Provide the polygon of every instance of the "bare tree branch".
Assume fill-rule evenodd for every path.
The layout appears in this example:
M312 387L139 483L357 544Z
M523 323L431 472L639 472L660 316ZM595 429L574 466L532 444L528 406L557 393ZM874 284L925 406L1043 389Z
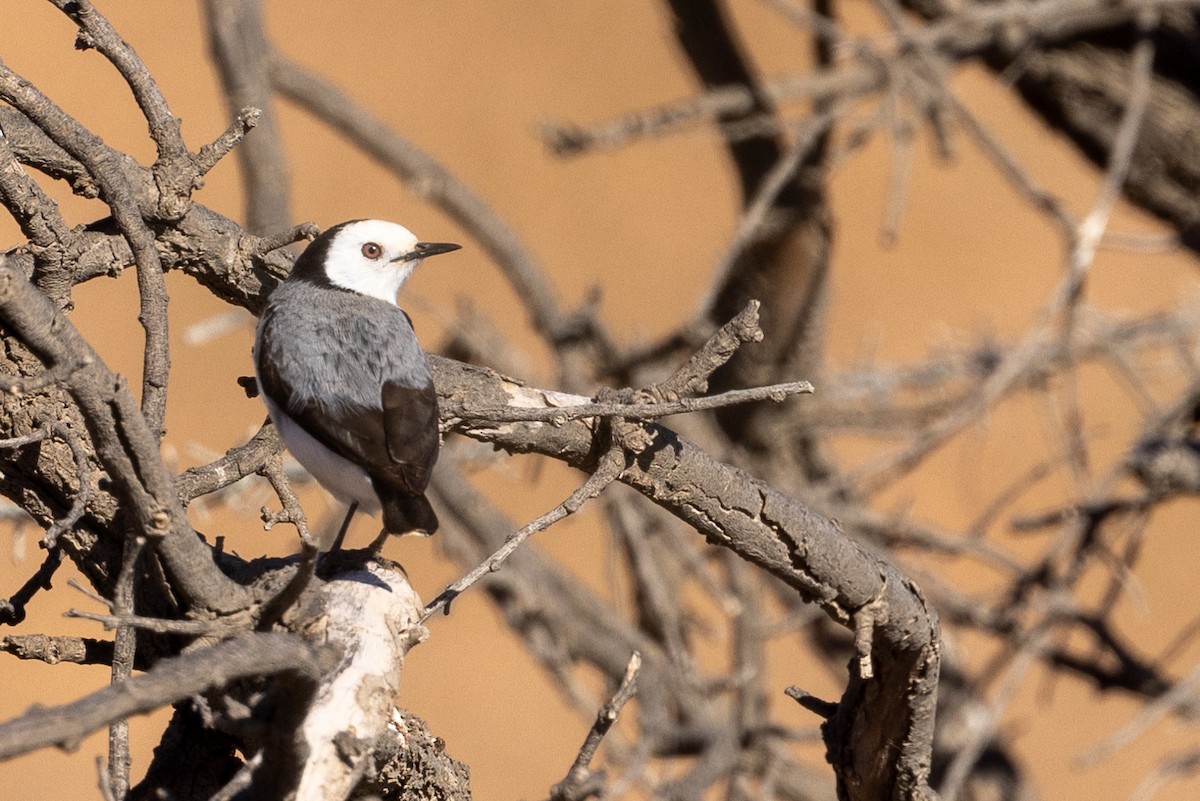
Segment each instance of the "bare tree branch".
M221 687L239 678L289 673L312 687L327 659L321 652L292 634L260 633L231 639L185 655L160 662L152 671L109 686L77 701L65 705L38 709L0 725L0 759L49 746L70 747L88 734L118 719L145 713L200 692Z
M439 611L444 610L449 613L451 604L456 597L485 576L498 570L510 555L533 534L543 530L577 511L586 502L597 496L606 486L616 480L624 465L623 454L616 449L602 458L596 471L583 484L561 503L507 538L499 549L467 574L450 585L426 607L421 617L421 622L425 622Z
M166 405L166 394L169 365L167 338L167 302L162 276L163 268L156 249L154 236L139 212L129 177L112 153L99 138L85 129L32 85L12 72L0 60L0 97L35 123L64 150L84 165L102 191L125 238L128 242L137 265L138 283L141 300L141 320L147 338L144 350L142 408L157 439L161 437Z
M627 452L628 465L619 479L686 521L713 544L726 547L785 582L807 600L819 604L834 621L849 627L861 610L877 604L886 607L885 623L871 627L873 678L853 674L838 711L826 726L826 740L835 770L855 771L864 788L864 798L888 796L917 797L928 780L928 743L932 742L934 697L939 653L937 618L909 580L847 539L834 522L822 518L775 490L718 461L665 428L654 424L630 425L628 431L615 432L615 442ZM454 430L481 441L522 452L532 450L586 469L594 469L593 435L586 421L570 422L558 427L539 423L494 424L489 420L455 419ZM458 398L486 399L488 405L534 408L545 404L545 392L526 389L491 372L432 358L431 365L444 408L454 409ZM864 713L882 698L904 700L905 713L884 723ZM879 754L890 754L884 765L878 761ZM896 751L884 744L904 743Z
M596 719L566 777L552 788L550 794L551 801L580 801L600 793L605 778L603 772L592 772L589 765L605 736L616 722L622 708L636 694L636 677L641 665L641 656L635 651L630 658L625 674L618 688L598 712Z
M68 378L68 389L84 413L91 439L108 473L124 497L141 533L162 553L190 605L219 612L242 607L246 590L217 571L209 553L187 521L170 478L160 460L156 437L119 380L107 368L66 317L5 260L0 260L0 318L52 369L59 364L87 364Z
M259 109L262 116L256 124L257 130L237 152L247 209L247 230L262 237L281 230L291 224L290 197L290 174L282 144L280 127L272 104L269 71L271 48L265 34L259 0L205 0L204 6L209 48L223 84L229 114L240 115L245 108Z

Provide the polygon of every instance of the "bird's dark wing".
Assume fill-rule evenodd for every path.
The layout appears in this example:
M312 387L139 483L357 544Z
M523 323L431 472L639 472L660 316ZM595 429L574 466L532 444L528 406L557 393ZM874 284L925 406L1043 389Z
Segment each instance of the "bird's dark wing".
M313 399L298 401L292 394L276 368L269 360L259 357L258 362L258 377L264 392L315 439L334 452L363 467L376 483L410 495L421 495L427 487L438 449L438 416L436 394L432 384L414 389L390 382L385 383L381 391L380 405L374 408L357 404L341 403L334 409Z
M387 451L401 480L398 485L416 494L422 493L428 484L433 466L437 458L439 445L437 396L432 382L417 388L403 386L395 382L386 382L382 389L383 424Z
M372 480L376 493L380 499L385 529L392 534L416 533L431 535L440 527L437 515L423 493L429 481L439 448L437 398L432 382L416 389L391 382L386 382L381 391L382 418L384 433L383 440L390 458L389 467L386 471L372 472Z

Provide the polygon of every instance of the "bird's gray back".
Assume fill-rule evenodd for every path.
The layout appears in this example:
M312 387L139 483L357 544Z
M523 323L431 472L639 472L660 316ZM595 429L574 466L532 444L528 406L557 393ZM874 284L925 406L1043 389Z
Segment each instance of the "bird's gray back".
M392 303L340 290L321 287L305 281L285 281L271 294L259 324L258 346L265 352L255 354L256 366L266 358L291 390L292 398L278 400L292 407L315 401L332 409L345 405L379 407L381 387L387 381L414 388L429 386L431 380L426 361L406 314Z

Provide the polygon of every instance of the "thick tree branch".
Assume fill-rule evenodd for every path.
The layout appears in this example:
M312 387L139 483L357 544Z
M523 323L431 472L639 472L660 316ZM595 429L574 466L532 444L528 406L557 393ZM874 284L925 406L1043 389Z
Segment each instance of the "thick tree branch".
M864 609L876 609L869 635L873 678L854 672L837 712L825 725L827 750L836 771L853 780L856 798L919 798L927 785L940 645L937 618L914 585L893 567L863 550L843 533L836 522L822 518L776 490L719 461L659 424L631 424L615 441L627 452L628 465L619 478L691 525L711 543L729 549L787 583L806 600L819 604L833 620L849 628ZM558 458L586 471L596 468L594 421L572 421L558 427L541 423L497 423L465 417L451 420L451 430L514 452L534 452ZM467 397L494 406L545 408L550 395L560 405L568 401L564 396L525 388L492 372L433 357L431 364L444 409L458 409Z
M224 301L255 311L261 305L264 285L287 273L291 259L277 249L309 233L309 226L297 227L281 238L276 236L265 239L245 233L234 221L193 202L185 214L158 235L164 248L162 255L164 267L188 272ZM19 112L0 106L0 129L20 162L70 183L78 195L93 196L98 192L87 170ZM75 284L98 275L115 275L135 260L124 238L100 228L85 232L86 242L75 262ZM159 197L150 172L125 155L113 153L112 158L118 163L132 185L140 214L152 217Z
M406 652L428 635L419 622L423 606L400 566L379 560L368 563L360 569L341 573L321 588L323 614L328 626L325 640L340 651L341 657L323 679L298 731L306 748L295 798L299 801L323 801L348 797L371 763L371 753L392 721Z
M0 725L0 759L50 746L70 748L88 734L118 719L149 712L195 694L222 687L237 679L288 673L312 687L329 660L325 649L315 648L294 635L273 633L240 636L181 656L160 661L151 671L107 687L77 701L55 707L34 709L25 715Z
M172 480L161 460L155 435L123 386L60 310L56 309L8 260L0 259L0 319L51 369L63 364L85 365L71 374L65 385L80 408L95 450L141 534L154 544L164 558L187 602L195 609L221 612L245 608L246 590L217 571L210 552L191 527L181 506Z
M156 438L161 440L169 372L169 354L167 333L167 299L162 274L164 268L158 255L154 236L138 208L134 185L113 151L28 82L15 75L0 59L0 97L31 120L59 146L82 164L101 189L105 200L131 249L136 263L141 310L140 319L146 336L143 363L142 409Z

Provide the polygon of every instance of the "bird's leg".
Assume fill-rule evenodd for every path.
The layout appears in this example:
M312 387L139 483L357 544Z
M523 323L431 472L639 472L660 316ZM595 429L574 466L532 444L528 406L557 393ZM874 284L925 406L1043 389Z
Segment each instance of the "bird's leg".
M392 535L391 535L386 528L381 530L380 534L372 542L368 547L368 552L377 555L381 553L383 546Z
M356 500L350 504L345 518L337 535L328 551L330 554L340 550L353 517L359 505Z

